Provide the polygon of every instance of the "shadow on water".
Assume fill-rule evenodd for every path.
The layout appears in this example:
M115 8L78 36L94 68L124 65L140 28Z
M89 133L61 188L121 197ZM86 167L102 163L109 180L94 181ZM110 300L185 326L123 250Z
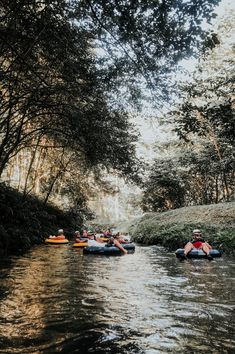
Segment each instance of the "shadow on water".
M26 255L13 258L1 264L0 283L0 353L39 354L61 353L65 354L80 353L148 353L235 353L234 328L234 274L235 264L233 260L226 257L213 262L203 261L178 262L174 255L159 247L137 247L135 254L122 257L111 257L83 256L82 251L66 246L40 246L33 249Z

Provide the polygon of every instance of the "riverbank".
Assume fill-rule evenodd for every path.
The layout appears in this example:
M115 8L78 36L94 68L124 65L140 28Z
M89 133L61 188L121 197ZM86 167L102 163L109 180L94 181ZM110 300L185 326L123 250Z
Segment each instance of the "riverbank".
M29 196L25 197L20 193L13 189L8 187L4 184L0 184L0 255L6 255L25 251L34 245L42 243L46 236L53 234L60 228L64 228L66 236L69 236L74 228L74 220L70 215L55 207L50 205L46 205L36 198Z
M133 241L145 245L162 245L171 251L183 246L191 237L193 229L200 228L205 237L215 248L221 246L225 252L235 254L235 202L197 206L186 207L161 213L147 213L142 217L137 220L130 225L129 230Z

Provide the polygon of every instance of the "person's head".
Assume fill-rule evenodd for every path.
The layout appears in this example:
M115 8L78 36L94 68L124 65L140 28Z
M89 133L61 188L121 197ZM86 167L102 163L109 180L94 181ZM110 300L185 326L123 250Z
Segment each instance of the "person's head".
M58 231L58 235L63 235L64 231L63 229L59 229Z
M94 239L94 235L90 233L89 232L87 236L88 238L89 239Z
M80 232L79 231L75 231L75 236L80 236Z
M195 229L194 231L193 229L193 237L196 238L200 238L202 235L200 230L199 229Z

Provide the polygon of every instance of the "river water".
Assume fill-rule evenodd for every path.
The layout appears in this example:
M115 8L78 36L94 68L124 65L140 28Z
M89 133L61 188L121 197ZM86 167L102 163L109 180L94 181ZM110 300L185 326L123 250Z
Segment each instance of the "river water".
M56 246L42 245L34 248L25 255L0 261L0 353L39 354L66 353L110 353L114 354L131 353L187 353L191 354L198 353L235 353L235 338L234 334L235 314L235 298L234 294L235 274L235 260L225 256L214 261L198 260L180 263L173 254L157 246L145 247L136 247L136 252L132 255L112 257L85 255L79 250L72 249L70 245Z

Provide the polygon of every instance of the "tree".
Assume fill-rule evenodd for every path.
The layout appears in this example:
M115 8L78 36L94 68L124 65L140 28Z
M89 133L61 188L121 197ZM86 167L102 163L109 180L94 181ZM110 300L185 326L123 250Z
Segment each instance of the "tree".
M170 85L170 73L178 61L184 57L196 54L208 35L200 26L204 19L209 21L214 16L213 8L220 0L198 0L196 4L172 0L154 1L113 1L81 0L68 1L48 0L12 1L2 0L0 7L2 24L0 28L1 81L0 96L0 177L11 160L23 150L31 152L24 185L25 196L33 188L29 181L40 181L45 188L45 203L62 180L67 181L67 175L71 167L82 170L81 163L90 171L110 171L139 182L138 170L139 162L135 155L135 146L138 136L129 121L128 110L125 105L130 97L136 105L140 100L142 87L145 80L145 89L156 92L157 100L162 101L167 95L166 85ZM50 176L35 176L36 162L41 161L40 152L46 161L57 160L59 165L47 170L54 173ZM77 184L74 189L81 187Z
M235 164L234 160L235 152L234 136L235 126L234 103L234 86L235 78L233 69L234 63L234 48L226 46L221 41L221 45L205 56L193 74L192 80L188 83L184 83L181 87L183 98L183 102L176 107L168 116L169 121L180 140L177 144L181 146L181 149L174 158L178 160L177 175L182 179L185 190L185 201L186 205L197 204L205 204L216 203L224 201L229 201L234 198L235 186L234 178L235 172ZM229 27L234 28L234 23L229 19L225 24L233 24Z
M69 3L64 1L60 2L54 1L40 2L36 1L3 2L1 6L3 25L0 30L2 42L1 47L2 81L0 111L1 115L0 128L0 175L11 159L23 148L34 145L35 137L39 136L41 140L49 138L55 141L55 147L69 148L75 151L78 155L83 154L85 159L93 166L103 164L120 170L124 174L132 172L137 161L134 155L134 143L137 138L128 122L128 118L125 112L117 111L109 107L99 81L90 35L71 21L69 15Z
M195 2L167 0L159 1L151 0L129 1L125 0L121 1L117 0L106 1L94 0L78 0L73 2L75 11L71 15L85 31L89 32L95 40L95 44L100 54L98 62L101 74L101 81L107 85L109 94L115 92L119 86L119 96L123 98L137 96L144 85L146 89L152 92L151 101L155 100L155 104L159 106L164 105L166 99L170 99L169 92L173 91L175 83L170 74L176 68L176 64L183 58L198 54L200 49L205 48L205 42L209 42L208 37L212 38L212 34L203 30L201 25L204 20L210 22L215 15L213 11L219 0L212 0L208 1L202 0Z
M210 198L210 202L217 202L221 200L225 200L229 201L233 196L234 192L234 179L235 165L234 161L235 151L234 137L235 125L234 104L233 89L235 78L231 68L229 71L226 64L232 59L227 57L224 64L224 69L206 79L199 76L189 86L184 87L187 94L184 102L177 110L172 113L173 120L176 126L175 130L180 138L189 144L191 149L195 151L198 156L194 162L194 169L202 172L202 167L214 180L214 196ZM203 74L201 69L199 75ZM195 164L198 164L196 169Z
M183 180L179 177L176 165L174 164L172 160L168 159L162 160L156 159L151 167L150 174L144 184L144 189L142 203L142 207L144 211L166 211L166 210L178 208L184 205L185 189L184 190Z
M179 172L184 182L186 192L185 199L186 205L218 203L224 201L230 200L232 196L232 192L234 189L234 174L233 169L227 167L226 178L226 186L224 183L224 168L219 161L215 150L208 141L201 139L200 140L197 145L190 149L186 147L184 151L182 151L179 161L179 166L181 166L181 170ZM228 196L227 191L229 191L229 199Z

